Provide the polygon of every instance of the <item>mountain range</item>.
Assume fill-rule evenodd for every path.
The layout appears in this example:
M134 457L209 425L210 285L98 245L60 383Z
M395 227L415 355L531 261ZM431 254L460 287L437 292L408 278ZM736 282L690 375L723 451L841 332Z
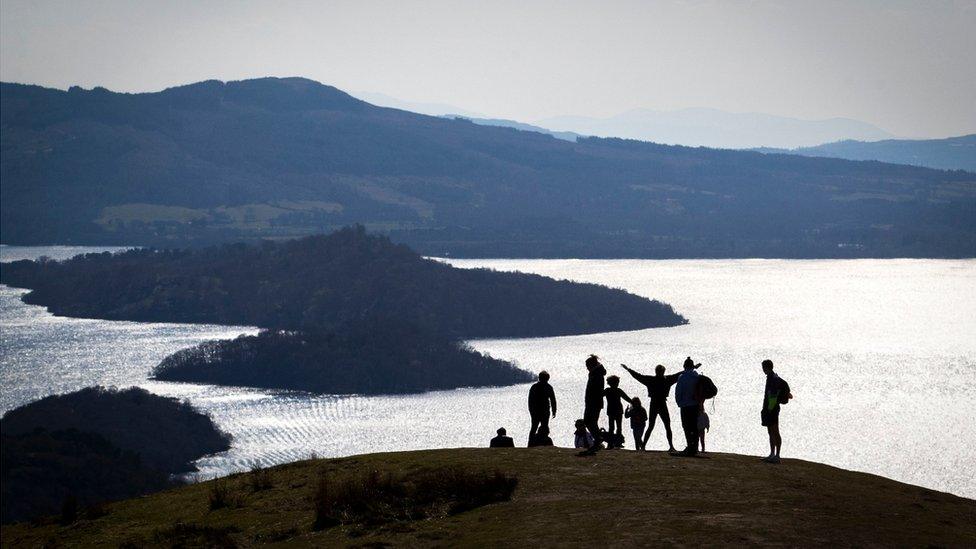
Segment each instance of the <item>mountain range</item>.
M846 140L810 147L791 149L759 148L754 150L765 153L792 154L815 157L828 157L855 160L871 160L944 169L961 169L976 173L976 134L940 139L914 140L901 139L870 142Z
M0 89L0 239L7 244L45 243L191 245L232 240L297 237L359 223L429 255L550 257L754 257L973 256L976 249L976 175L900 165L664 145L636 141L589 137L570 142L539 133L376 107L327 85L300 78L267 78L234 82L207 81L153 93L123 94L101 88L60 90L5 82Z
M632 110L607 118L564 116L538 120L535 124L556 131L569 131L592 136L625 138L667 144L734 149L756 148L765 146L787 148L811 146L843 139L854 139L868 141L892 138L890 133L868 123L844 118L836 118L821 120L805 120L760 113L734 113L708 108L691 108L671 111L643 109Z

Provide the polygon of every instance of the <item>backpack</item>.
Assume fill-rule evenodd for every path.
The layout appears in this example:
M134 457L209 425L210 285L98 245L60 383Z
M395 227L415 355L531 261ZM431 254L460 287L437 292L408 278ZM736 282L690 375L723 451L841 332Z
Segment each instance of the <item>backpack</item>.
M778 404L782 405L786 405L790 401L791 393L790 388L787 382L780 377L780 385L779 390L777 396L777 400Z
M708 377L700 374L696 387L696 392L699 400L703 401L705 400L714 398L717 394L717 388L712 380Z

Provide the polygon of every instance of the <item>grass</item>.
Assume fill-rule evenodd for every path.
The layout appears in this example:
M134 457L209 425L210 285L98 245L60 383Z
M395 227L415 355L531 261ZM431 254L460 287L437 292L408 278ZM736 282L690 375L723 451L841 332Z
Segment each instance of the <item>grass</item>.
M445 467L420 471L411 475L375 470L332 478L326 475L320 477L313 500L315 511L312 530L320 530L343 524L358 523L372 525L401 521L413 521L452 515L493 503L509 500L517 484L517 478L498 471L491 472L468 470L457 467Z
M73 524L62 526L57 519L5 526L2 530L2 547L71 546L252 546L270 544L281 546L479 546L490 547L700 545L853 546L971 546L976 536L976 502L875 476L787 458L781 465L767 465L750 456L712 454L706 459L678 458L655 452L610 451L579 459L571 449L540 448L536 449L463 449L377 454L300 462L269 469L272 486L254 491L254 473L245 473L104 506L105 515L91 518L80 512ZM210 510L210 493L221 483L231 504ZM498 470L504 479L519 479L506 500L506 482L492 480ZM321 502L321 517L332 517L332 525L316 524ZM475 496L466 504L463 497L473 491Z

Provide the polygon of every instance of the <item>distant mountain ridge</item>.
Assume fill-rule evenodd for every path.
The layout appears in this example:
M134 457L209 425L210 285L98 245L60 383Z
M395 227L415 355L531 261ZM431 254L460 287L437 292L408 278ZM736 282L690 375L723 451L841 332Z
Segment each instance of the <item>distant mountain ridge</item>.
M901 139L870 142L847 140L810 147L791 149L761 148L753 150L764 153L790 154L814 157L828 157L862 161L869 160L942 169L961 169L976 173L976 133L962 136L942 139L912 140Z
M817 145L842 139L877 140L893 137L890 133L868 123L842 118L819 120L804 120L761 113L734 113L708 108L690 108L671 111L637 109L607 118L568 116L548 118L534 122L540 126L556 131L569 131L601 137L615 137L678 145L733 149L743 149L763 147L777 147L788 148Z
M451 118L465 120L480 125L512 128L522 131L528 131L550 135L558 139L574 142L579 138L585 136L572 132L561 132L549 130L542 127L507 119L482 118L465 116L456 114L442 115L443 118Z
M971 256L976 254L976 176L897 165L659 145L653 143L589 137L570 142L541 133L428 116L370 105L337 89L302 78L265 78L235 82L207 81L153 93L121 94L100 88L60 90L8 83L0 84L0 238L7 244L60 243L183 246L255 239L300 237L361 223L427 255L534 257L814 257Z

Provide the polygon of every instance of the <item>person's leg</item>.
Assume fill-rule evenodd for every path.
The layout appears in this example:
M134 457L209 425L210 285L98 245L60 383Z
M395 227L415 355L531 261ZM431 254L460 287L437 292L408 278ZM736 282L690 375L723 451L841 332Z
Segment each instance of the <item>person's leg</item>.
M699 411L697 406L687 406L680 409L682 426L685 433L686 441L686 446L685 451L691 455L697 454L698 437L697 428L697 420Z
M540 422L539 418L535 414L531 414L531 427L528 441L528 445L531 445L538 430Z
M600 413L600 409L595 410L587 408L584 412L584 423L594 440L594 448L598 448L602 439L599 429L598 420Z
M550 413L547 409L546 411L542 411L538 417L540 428L544 427L548 430L549 427Z
M705 451L705 431L699 431L700 451L704 453Z
M771 444L771 448L774 455L778 458L780 455L782 440L780 432L778 423L770 427Z
M632 427L633 438L634 438L635 451L641 451L641 442L643 434L643 425L638 427Z
M668 444L669 446L669 451L675 451L673 443L673 437L669 412L666 402L661 404L660 409L660 413L663 425L664 425Z
M611 420L611 427L613 428L615 424L615 433L618 437L615 437L615 446L620 448L620 444L617 442L622 436L622 415L615 415Z
M653 405L648 408L649 414L649 423L643 438L642 445L646 451L646 446L653 430L656 422L658 412Z

